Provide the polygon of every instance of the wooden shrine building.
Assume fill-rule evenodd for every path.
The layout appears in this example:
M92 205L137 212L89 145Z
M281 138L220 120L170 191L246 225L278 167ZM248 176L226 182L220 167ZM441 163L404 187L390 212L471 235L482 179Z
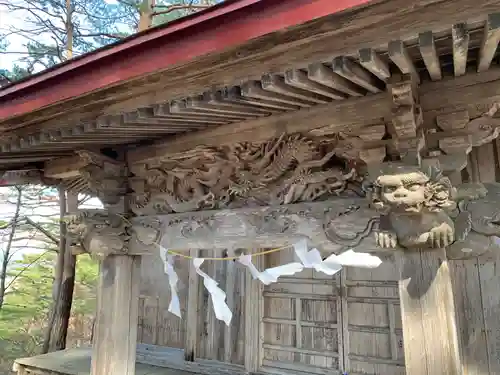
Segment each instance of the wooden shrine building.
M112 375L198 373L203 374L268 374L375 375L500 374L500 275L497 267L500 250L500 115L500 70L497 48L500 40L500 0L229 0L205 11L138 34L0 89L0 168L8 181L64 184L69 190L90 192L102 200L105 210L76 213L69 222L76 246L102 257L93 348L74 349L16 361L17 374ZM167 249L195 258L229 258L266 249L286 248L251 259L259 271L296 260L292 245L303 239L321 251L322 259L348 251L377 254L383 264L372 269L348 266L331 277L310 267L265 286L237 261L207 261L200 268L217 282L234 317L228 325L217 319L208 292L191 260L174 255L182 319L167 311L172 295L160 250Z

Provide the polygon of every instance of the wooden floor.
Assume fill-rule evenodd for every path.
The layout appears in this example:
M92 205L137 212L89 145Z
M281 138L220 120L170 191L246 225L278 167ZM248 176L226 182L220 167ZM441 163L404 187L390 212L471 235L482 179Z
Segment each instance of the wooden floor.
M239 366L235 366L214 361L201 360L196 362L185 362L182 350L157 346L140 344L137 351L136 375L186 375L199 374L210 375L243 374L244 370ZM84 348L68 349L63 351L55 352L16 360L14 368L18 370L24 368L31 374L42 375L90 375L91 355L91 348Z
M67 375L90 375L90 359L91 349L87 348L79 348L77 349L71 349L47 354L29 358L20 359L16 361L17 364L25 367L31 371L42 374L47 373L54 372ZM193 373L175 369L155 366L141 363L137 363L136 368L136 375L189 375Z

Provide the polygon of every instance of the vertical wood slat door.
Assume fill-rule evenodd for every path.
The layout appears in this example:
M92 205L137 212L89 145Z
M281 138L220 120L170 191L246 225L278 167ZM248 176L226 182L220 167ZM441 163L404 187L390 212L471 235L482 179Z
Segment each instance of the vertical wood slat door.
M288 374L293 373L308 373L330 375L342 374L343 361L342 342L341 305L339 292L340 280L338 276L332 277L310 270L306 270L292 277L282 277L278 281L264 288L263 297L262 335L260 344L262 369L267 372ZM266 268L292 261L293 257L285 252L279 252L266 259Z

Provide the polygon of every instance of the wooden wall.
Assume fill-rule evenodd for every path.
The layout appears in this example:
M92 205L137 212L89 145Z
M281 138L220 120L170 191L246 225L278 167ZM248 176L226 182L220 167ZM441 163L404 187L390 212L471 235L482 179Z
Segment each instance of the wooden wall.
M164 274L163 264L158 253L153 255L142 258L140 295L139 304L138 339L141 343L180 348L184 348L185 322L167 311L170 300L170 290L168 282L168 277ZM185 315L186 311L188 276L188 268L190 263L183 259L179 258L175 258L175 269L180 279L178 283L182 314Z
M237 266L235 262L217 261L208 261L201 267L205 272L216 280L227 294L227 302L233 313L233 319L230 327L226 327L224 323L216 319L211 304L207 290L203 286L202 279L198 278L199 298L197 339L198 337L197 357L217 360L240 364L244 364L244 316L243 311L244 301L243 294L245 278L245 270ZM180 279L178 286L183 320L168 312L168 306L170 299L170 290L168 279L163 270L163 264L158 254L153 256L143 257L138 329L138 339L140 343L180 348L184 348L186 336L186 324L190 260L175 256L175 269ZM225 256L225 252L207 250L200 253L200 257L220 257Z
M500 261L486 262L479 260L471 260L467 261L452 261L452 277L459 330L459 336L464 367L464 374L470 375L495 374L500 374ZM457 180L461 179L465 182L471 181L492 182L500 180L499 158L500 152L500 141L496 140L473 150L469 156L469 165L460 176L456 176Z
M386 260L378 269L368 270L350 268L333 278L307 270L264 288L262 293L261 330L259 344L263 368L273 372L285 373L292 369L319 374L336 375L342 370L349 370L349 375L404 375L404 361L401 319L397 285L397 272L391 260ZM500 374L500 262L483 262L479 260L451 261L459 335L465 375ZM197 357L241 364L245 361L245 292L246 272L238 263L207 261L202 268L217 280L228 296L228 302L235 316L229 329L215 318L208 294L201 283L198 298L198 338ZM183 348L186 329L186 319L181 320L166 311L170 300L168 281L158 255L143 258L139 328L139 340L144 343ZM456 181L491 181L500 180L499 156L500 144L495 141L472 151L467 171L452 177ZM184 318L187 303L190 260L176 258L176 270L181 280L179 289ZM291 250L268 255L264 262L266 267L284 263L293 259ZM203 251L200 256L222 256L221 252Z

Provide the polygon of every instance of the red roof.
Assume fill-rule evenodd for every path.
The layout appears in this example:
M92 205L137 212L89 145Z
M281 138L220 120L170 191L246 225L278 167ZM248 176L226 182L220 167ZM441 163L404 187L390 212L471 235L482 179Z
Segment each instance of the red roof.
M194 14L132 36L119 42L78 57L0 89L0 121L10 117L24 114L61 101L115 85L123 81L142 76L188 62L200 56L221 51L244 43L252 39L367 3L373 0L226 0L225 2Z

